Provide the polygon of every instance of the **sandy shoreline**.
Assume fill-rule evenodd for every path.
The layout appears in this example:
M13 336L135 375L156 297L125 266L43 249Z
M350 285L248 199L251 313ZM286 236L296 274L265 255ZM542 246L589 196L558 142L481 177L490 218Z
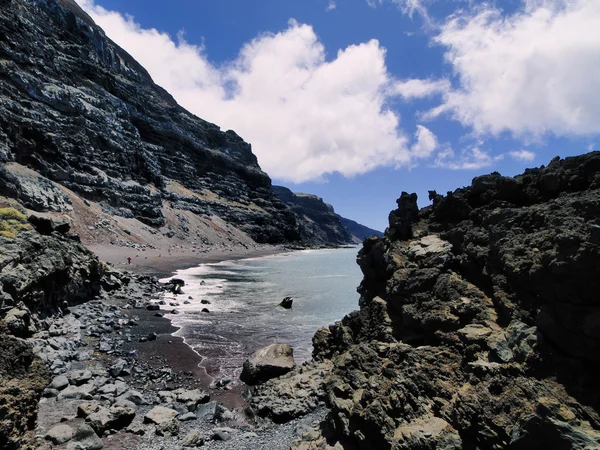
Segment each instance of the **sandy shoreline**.
M102 245L89 245L88 248L98 256L101 261L109 263L119 270L124 270L139 274L154 276L158 278L165 278L171 276L178 270L189 268L202 264L267 256L288 252L294 250L284 246L262 245L257 244L253 246L243 247L239 246L223 247L201 252L186 248L170 249L166 248L150 249L137 249L106 244ZM128 258L131 258L131 264L128 264Z

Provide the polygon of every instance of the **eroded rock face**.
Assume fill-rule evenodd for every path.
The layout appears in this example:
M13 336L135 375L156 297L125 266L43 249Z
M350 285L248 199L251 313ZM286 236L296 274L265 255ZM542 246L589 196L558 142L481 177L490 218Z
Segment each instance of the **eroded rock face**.
M552 161L548 167L528 171L514 179L492 174L474 179L472 186L441 196L432 191L433 205L414 214L414 197L405 193L398 202L400 208L390 215L390 226L384 238L368 238L358 258L364 277L360 287L360 310L314 335L315 359L332 361L334 367L325 384L326 402L332 410L327 421L296 446L300 449L339 447L352 449L529 448L583 449L600 447L600 388L596 382L599 362L600 277L600 152L577 157Z
M64 185L85 199L99 202L108 213L137 219L152 226L164 224L163 207L166 203L176 209L190 211L205 217L216 215L247 233L256 241L272 243L295 241L299 239L295 217L272 192L270 179L260 168L250 146L233 131L222 132L218 126L199 119L182 108L165 90L154 84L148 73L129 55L106 37L105 33L73 1L61 0L3 0L0 15L2 38L0 49L0 194L19 199L22 204L37 211L69 211L71 201L49 181ZM28 176L4 168L11 163L17 163L35 170L41 177Z

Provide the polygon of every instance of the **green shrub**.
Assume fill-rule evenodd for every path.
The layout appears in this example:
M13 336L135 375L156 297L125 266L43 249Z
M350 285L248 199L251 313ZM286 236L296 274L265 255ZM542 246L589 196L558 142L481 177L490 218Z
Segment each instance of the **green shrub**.
M14 238L19 231L31 228L27 222L27 218L24 214L13 208L0 208L0 236L8 238Z

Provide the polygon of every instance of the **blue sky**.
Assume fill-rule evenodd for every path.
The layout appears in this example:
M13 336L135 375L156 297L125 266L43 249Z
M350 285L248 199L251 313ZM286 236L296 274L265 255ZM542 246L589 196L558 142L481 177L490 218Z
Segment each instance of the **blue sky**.
M114 41L127 50L146 67L156 82L166 88L185 108L225 129L233 129L252 145L262 167L276 183L296 191L317 194L344 216L382 231L401 191L418 192L421 207L428 204L427 190L443 193L468 184L474 176L495 171L512 176L529 167L545 164L553 157L580 154L596 148L600 131L600 3L596 0L510 0L499 2L412 0L178 0L77 0Z

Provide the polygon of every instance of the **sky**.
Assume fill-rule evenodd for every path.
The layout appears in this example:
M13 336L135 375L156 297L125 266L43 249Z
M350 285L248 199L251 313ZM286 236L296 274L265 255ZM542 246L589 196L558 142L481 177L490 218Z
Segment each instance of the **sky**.
M167 89L184 108L226 130L232 129L251 144L261 166L276 183L298 192L313 193L334 206L337 213L378 230L385 230L388 215L402 191L418 193L420 206L427 206L429 189L443 194L469 184L473 177L495 171L510 176L549 162L555 156L568 157L599 148L600 135L600 0L508 0L485 2L471 0L169 0L76 0L106 33L146 68L156 83Z

